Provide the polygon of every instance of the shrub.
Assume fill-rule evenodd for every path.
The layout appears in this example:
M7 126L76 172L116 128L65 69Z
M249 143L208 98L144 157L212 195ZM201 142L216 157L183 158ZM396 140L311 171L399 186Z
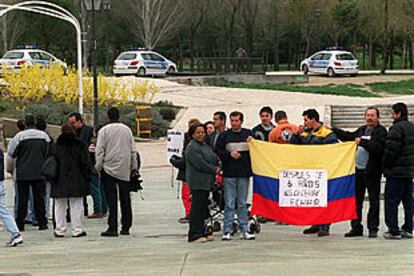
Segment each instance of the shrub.
M164 120L157 110L153 109L152 110L152 137L155 138L164 137L167 135L167 131L169 128L169 122Z
M9 104L8 103L4 101L0 101L0 112L4 112L5 111L9 108Z
M164 107L159 110L159 112L160 114L164 120L171 122L176 119L176 110L170 107Z

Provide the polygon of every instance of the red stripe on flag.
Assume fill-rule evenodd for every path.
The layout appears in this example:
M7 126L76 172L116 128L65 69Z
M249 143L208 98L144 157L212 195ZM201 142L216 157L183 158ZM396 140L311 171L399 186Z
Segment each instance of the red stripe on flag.
M275 220L276 221L286 223L292 225L311 225L326 224L355 219L357 218L355 197L337 200L328 202L328 207L324 208L309 208L287 207L279 207L278 202L272 201L265 198L258 194L254 194L253 197L252 213L256 215Z

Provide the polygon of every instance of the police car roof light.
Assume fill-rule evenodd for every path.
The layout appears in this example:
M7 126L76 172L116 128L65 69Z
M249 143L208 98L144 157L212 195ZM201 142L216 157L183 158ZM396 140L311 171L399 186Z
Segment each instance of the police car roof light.
M151 48L143 47L134 47L129 50L134 51L149 51L153 50Z
M341 46L333 46L329 47L324 48L328 51L335 51L346 50L345 47Z
M16 49L38 49L38 46L36 45L28 45L20 44L18 45L17 45Z

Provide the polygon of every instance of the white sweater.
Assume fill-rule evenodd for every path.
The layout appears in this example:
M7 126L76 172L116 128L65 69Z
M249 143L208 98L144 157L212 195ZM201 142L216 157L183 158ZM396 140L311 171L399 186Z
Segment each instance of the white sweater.
M132 171L137 169L137 159L135 142L131 131L125 124L114 122L103 127L98 134L96 150L95 154L96 158L96 164L95 166L98 171L104 170L109 175L117 179L125 181L130 181L131 170Z

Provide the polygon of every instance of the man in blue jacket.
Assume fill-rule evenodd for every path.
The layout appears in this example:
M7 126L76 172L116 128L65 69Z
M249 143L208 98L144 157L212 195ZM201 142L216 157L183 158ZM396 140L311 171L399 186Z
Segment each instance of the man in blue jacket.
M309 109L304 111L302 115L304 119L304 126L300 126L298 132L292 136L291 143L294 144L310 145L323 144L333 144L338 142L337 136L333 132L332 130L328 128L320 121L318 112L314 109ZM329 236L330 224L326 224L322 225L315 225L303 231L303 234L316 234L320 237Z
M224 183L225 206L224 229L223 241L231 240L231 235L235 209L237 204L237 211L239 223L240 239L247 240L255 239L255 236L247 232L248 215L247 208L247 201L249 186L249 180L252 175L251 164L247 141L252 135L251 130L242 128L243 116L241 112L235 111L230 114L231 128L220 135L216 145L216 151L222 162L223 177Z

